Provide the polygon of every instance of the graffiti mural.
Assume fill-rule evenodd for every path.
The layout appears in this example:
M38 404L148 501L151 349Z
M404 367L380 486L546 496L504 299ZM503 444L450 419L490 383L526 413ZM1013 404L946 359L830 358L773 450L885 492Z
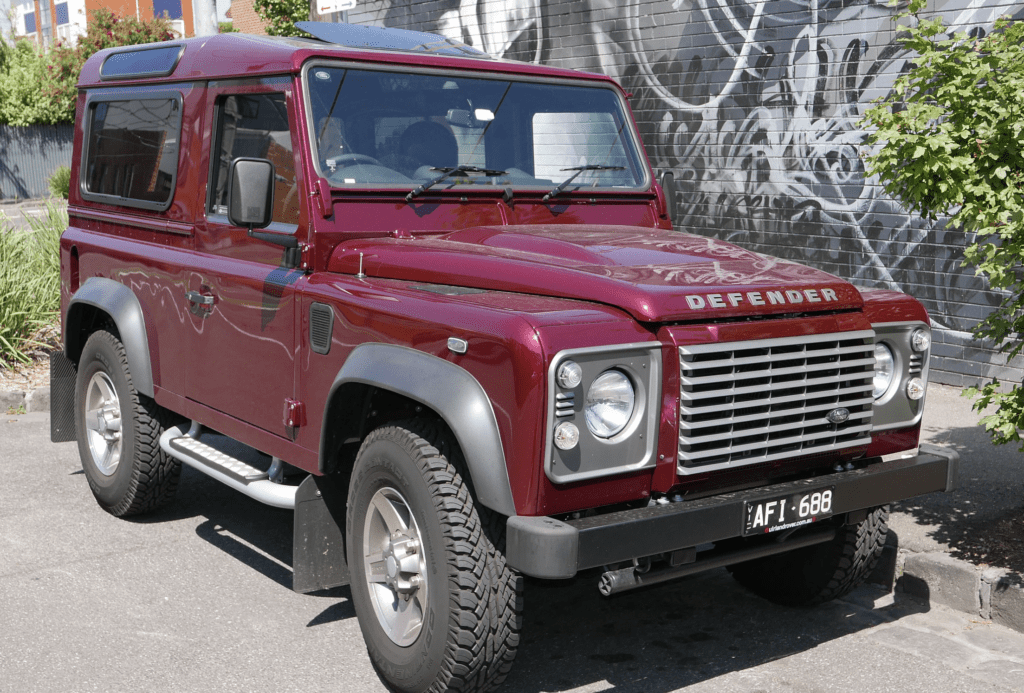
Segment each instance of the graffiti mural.
M932 378L955 384L990 371L965 362L1001 363L996 352L973 343L969 331L1002 297L960 263L966 235L910 216L864 172L864 134L856 125L873 99L886 93L911 58L896 41L895 8L870 0L512 0L379 0L365 4L355 21L437 32L469 43L497 56L600 72L613 76L632 94L631 103L654 168L674 171L678 187L676 228L735 242L758 251L809 264L862 284L904 291L925 301L937 329ZM1005 0L940 0L928 9L941 13L952 27L976 32L985 32L999 15L1024 15L1022 8ZM971 359L965 359L964 346L972 345Z

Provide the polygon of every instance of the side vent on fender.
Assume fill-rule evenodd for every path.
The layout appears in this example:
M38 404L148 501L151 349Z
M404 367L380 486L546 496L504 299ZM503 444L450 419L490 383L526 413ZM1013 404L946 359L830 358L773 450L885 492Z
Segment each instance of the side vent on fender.
M310 308L310 341L312 350L318 354L328 354L331 346L333 326L333 310L329 305L320 303L313 303Z

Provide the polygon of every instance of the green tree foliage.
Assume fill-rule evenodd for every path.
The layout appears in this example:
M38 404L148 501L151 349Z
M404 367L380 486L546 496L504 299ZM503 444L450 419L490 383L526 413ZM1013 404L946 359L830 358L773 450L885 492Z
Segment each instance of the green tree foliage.
M140 44L170 40L174 38L168 19L161 17L145 20L119 16L106 9L100 9L91 13L86 34L79 37L77 44L73 46L59 43L50 50L48 74L44 96L52 101L63 121L73 122L77 92L76 86L80 72L86 60L99 50L106 48Z
M295 27L295 22L302 21L308 21L310 16L310 9L308 0L254 0L253 9L260 18L268 23L266 30L269 35L308 37L308 34Z
M1000 305L974 329L975 337L994 341L1011 358L1024 349L1024 227L1024 151L1021 146L1024 115L1024 25L1001 18L985 37L972 37L964 33L950 34L941 18L922 18L925 0L912 0L906 13L900 15L903 45L918 54L910 70L897 79L891 92L866 113L864 124L874 129L867 142L879 147L868 156L869 172L879 176L887 192L900 200L908 209L932 220L948 215L947 225L970 234L964 259L995 288L1008 292ZM1024 421L1024 391L1018 384L1007 392L995 381L978 388L970 388L964 393L975 397L976 412L994 404L997 412L981 419L995 443L1020 442Z
M27 39L22 39L11 45L0 39L0 102L0 123L21 126L37 123L49 124L63 121L62 114L55 104L41 93L41 85L46 83L48 75L46 56L38 51L34 42Z

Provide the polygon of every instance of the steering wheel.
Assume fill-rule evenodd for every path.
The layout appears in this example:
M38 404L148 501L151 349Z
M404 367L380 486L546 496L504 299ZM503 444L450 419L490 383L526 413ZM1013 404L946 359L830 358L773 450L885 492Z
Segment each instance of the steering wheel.
M334 163L337 168L342 168L353 165L360 164L365 164L381 166L380 162L374 158L364 154L358 153L350 153L339 156L333 159Z

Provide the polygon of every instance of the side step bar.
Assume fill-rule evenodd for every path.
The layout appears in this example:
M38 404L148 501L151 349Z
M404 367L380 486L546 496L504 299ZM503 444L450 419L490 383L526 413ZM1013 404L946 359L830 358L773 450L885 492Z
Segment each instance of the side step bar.
M224 484L260 502L275 507L295 510L297 486L286 485L272 481L280 468L278 461L267 473L200 441L202 426L194 421L186 432L184 425L167 429L159 439L160 447L169 455Z

